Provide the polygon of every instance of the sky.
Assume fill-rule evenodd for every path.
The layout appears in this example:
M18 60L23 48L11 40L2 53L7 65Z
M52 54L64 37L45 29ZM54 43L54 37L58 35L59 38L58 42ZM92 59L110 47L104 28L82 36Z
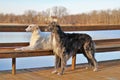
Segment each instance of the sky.
M120 7L120 0L1 0L0 3L0 13L11 13L18 14L22 14L27 10L34 10L39 12L45 10L49 8L51 8L55 6L62 6L66 7L70 15L71 14L76 14L80 13L89 12L95 10L100 10L115 9L119 9Z

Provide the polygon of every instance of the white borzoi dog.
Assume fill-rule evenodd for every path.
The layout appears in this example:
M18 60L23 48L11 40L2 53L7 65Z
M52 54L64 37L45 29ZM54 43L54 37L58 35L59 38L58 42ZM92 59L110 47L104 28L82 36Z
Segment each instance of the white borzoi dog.
M49 32L41 32L41 30L40 30L38 25L32 24L28 26L25 30L28 32L32 32L31 38L29 44L29 46L19 48L15 48L15 50L22 50L23 51L28 50L32 50L45 49L52 49L51 41L52 37L51 39L51 33Z

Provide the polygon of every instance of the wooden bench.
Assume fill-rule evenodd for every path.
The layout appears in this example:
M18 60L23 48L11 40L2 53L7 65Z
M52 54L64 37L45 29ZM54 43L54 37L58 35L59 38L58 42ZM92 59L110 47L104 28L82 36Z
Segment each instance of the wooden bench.
M29 43L24 43L20 42L22 43L0 43L0 59L5 58L12 58L12 73L13 75L16 74L16 58L23 57L27 57L42 56L46 56L53 55L53 54L52 50L41 50L25 51L15 51L14 48L18 47L27 46L28 44ZM64 26L63 24L62 29L65 31L89 31L104 30L120 30L120 25L92 25L86 26L70 25L65 26L67 25ZM96 46L96 52L105 52L116 51L120 51L120 38L116 38L118 39L111 39L99 40L95 40ZM0 32L25 32L25 27L26 29L27 25L0 25ZM76 56L73 56L72 59L72 69L75 69L76 60ZM40 29L43 30L45 30L43 29L47 26L40 26ZM79 51L78 53L80 53Z

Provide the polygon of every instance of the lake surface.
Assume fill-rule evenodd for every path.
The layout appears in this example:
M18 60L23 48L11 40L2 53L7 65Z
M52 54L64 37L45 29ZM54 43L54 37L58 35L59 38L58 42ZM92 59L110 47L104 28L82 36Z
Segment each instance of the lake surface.
M54 66L54 56L43 56L41 57L35 57L21 58L17 58L17 69L32 68L43 67ZM13 32L0 32L0 43L4 43L9 42L9 43L14 42L29 42L29 38L30 40L31 33L25 32L21 32L17 33ZM90 35L91 35L94 40L101 39L109 39L114 38L112 39L116 38L120 38L120 30L115 30L117 31L108 30L110 31L88 31L68 32L71 33L86 33ZM113 52L108 52L96 54L95 56L98 62L99 61L109 60L116 59L120 59L120 51L117 51ZM10 66L12 65L11 62L12 62L11 59L0 59L0 70L11 70L12 67ZM80 54L78 55L77 56L77 63L87 63L87 61L85 57L81 54ZM71 64L71 59L66 63Z

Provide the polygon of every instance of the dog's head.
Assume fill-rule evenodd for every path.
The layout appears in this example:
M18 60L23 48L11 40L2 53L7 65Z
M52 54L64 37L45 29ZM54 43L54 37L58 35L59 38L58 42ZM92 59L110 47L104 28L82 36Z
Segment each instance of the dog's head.
M28 26L25 30L28 32L33 32L34 30L38 30L39 28L39 26L35 24L32 24Z
M60 27L58 23L56 22L51 22L48 26L45 31L55 32L56 31L60 30Z

